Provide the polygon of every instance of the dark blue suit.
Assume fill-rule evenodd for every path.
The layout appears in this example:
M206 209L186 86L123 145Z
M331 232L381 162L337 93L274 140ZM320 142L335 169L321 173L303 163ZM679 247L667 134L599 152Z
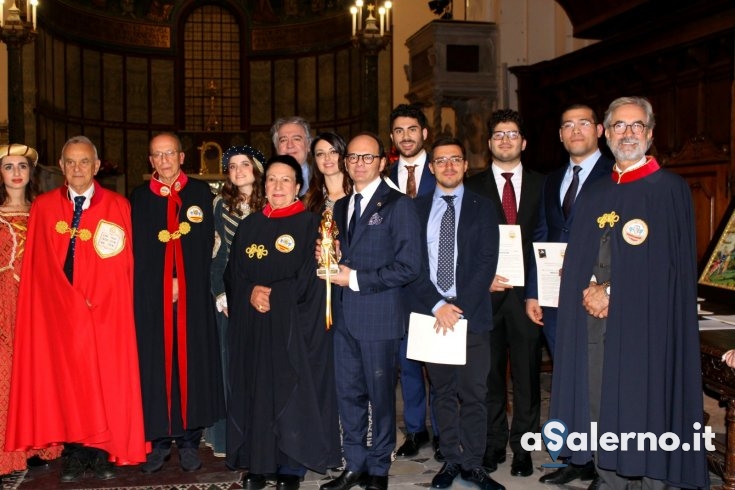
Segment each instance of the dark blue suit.
M468 319L467 354L467 363L463 366L446 365L427 363L435 395L432 404L441 435L440 446L447 462L459 464L467 471L480 466L485 448L487 413L485 401L487 387L486 382L490 364L490 337L489 332L492 328L492 302L489 287L497 265L499 233L492 202L465 188L457 228L457 251L455 277L457 295L454 304L462 309L464 318ZM433 193L416 198L415 202L421 223L422 268L420 277L406 288L411 302L411 311L432 315L432 309L443 297L431 281L427 239L427 228L433 201ZM462 400L461 406L456 402Z
M349 195L335 203L334 218L344 237L340 242L342 255L341 263L356 271L360 291L356 292L347 287L335 287L333 311L334 316L336 384L339 410L344 432L343 447L348 470L378 476L387 476L391 461L391 454L395 446L395 389L397 352L400 340L404 335L406 314L402 294L402 287L416 279L420 270L420 227L413 201L381 181L370 201L363 203L361 217L356 226L351 240L347 240ZM365 444L367 430L369 401L372 408L372 446L368 449Z
M575 213L576 205L573 205L569 216L565 218L563 213L560 196L562 181L568 166L566 165L554 171L548 175L543 187L539 211L538 223L533 235L533 242L568 242L569 234ZM577 195L577 200L590 188L590 184L599 178L610 175L614 164L614 160L602 153L582 185ZM557 308L543 307L543 331L547 341L551 355L554 355ZM537 269L535 259L528 262L528 271L526 285L526 297L538 299Z
M423 367L424 363L407 359L406 355L407 345L407 336L401 342L399 359L401 388L406 429L407 433L414 433L426 431L426 389L424 379ZM429 195L433 195L436 184L435 178L428 167L431 156L427 153L424 168L417 189L417 197ZM398 173L399 162L391 168L390 179L399 186ZM432 426L434 433L438 435L434 413L432 409Z

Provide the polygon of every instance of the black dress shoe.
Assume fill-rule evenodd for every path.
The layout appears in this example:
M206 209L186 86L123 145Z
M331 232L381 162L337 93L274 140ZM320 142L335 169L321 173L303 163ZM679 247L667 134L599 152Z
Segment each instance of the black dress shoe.
M49 462L41 458L37 455L35 455L30 458L28 458L26 462L29 469L45 469L49 467Z
M366 481L366 475L361 472L355 472L345 469L339 477L331 481L320 486L320 490L347 490L355 486L362 484Z
M443 489L451 487L454 480L461 473L461 466L455 463L445 463L437 474L432 478L431 487L434 488Z
M483 457L482 465L489 474L497 470L498 465L504 463L506 460L506 453L504 449L487 449Z
M592 480L596 474L593 462L591 462L585 465L579 466L570 464L567 466L556 470L550 473L544 475L539 479L540 483L562 485L578 479L585 481L586 480Z
M101 458L96 458L91 464L91 469L93 470L95 477L99 480L107 480L112 479L116 477L116 475L113 464L105 459Z
M387 490L388 486L388 476L369 475L367 479L367 484L366 482L365 490Z
M462 479L477 486L481 490L505 490L505 487L491 478L481 466L470 471L463 470L461 471Z
M439 440L439 436L435 435L432 440L432 444L434 451L434 458L436 462L445 463L446 459L442 452L440 448Z
M395 455L402 457L412 457L417 455L421 447L429 442L430 438L427 430L414 433L407 433L404 443L400 446Z
M588 486L587 490L598 490L602 488L602 482L599 476L596 475L589 486Z
M78 458L73 456L68 456L64 458L62 465L62 472L59 480L63 483L75 482L84 474L87 465Z
M525 477L530 476L533 472L532 460L529 453L518 453L514 455L511 467L511 475L514 476Z
M248 472L243 478L242 483L243 488L249 490L260 490L266 487L266 479L265 475L261 474L253 473Z
M286 475L278 474L277 479L276 486L277 490L296 490L299 488L301 479L298 475Z

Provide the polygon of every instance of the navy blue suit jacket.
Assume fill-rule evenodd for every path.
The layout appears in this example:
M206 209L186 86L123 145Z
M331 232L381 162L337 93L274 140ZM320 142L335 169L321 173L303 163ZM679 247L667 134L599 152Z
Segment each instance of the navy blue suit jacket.
M455 275L457 294L455 304L463 310L463 315L468 321L468 329L475 334L490 331L493 326L492 318L493 314L491 295L489 288L497 266L499 237L498 226L491 201L465 188L462 201L460 217L457 227L457 253ZM421 251L422 265L420 277L407 287L411 310L423 314L432 315L431 310L443 297L431 281L427 239L427 229L434 193L415 198L415 201L421 225Z
M400 339L405 333L405 308L402 298L402 287L416 279L421 267L421 256L415 252L420 248L420 227L413 200L381 181L370 201L365 204L351 240L347 240L349 195L335 202L334 219L342 233L340 247L342 255L341 263L357 271L357 280L360 290L356 292L347 287L336 287L334 298L334 314L335 328L346 328L355 339L362 340L381 340Z
M603 153L597 161L579 191L569 216L565 218L563 212L560 197L560 191L563 178L567 169L568 164L554 171L548 175L543 187L538 217L538 222L533 235L533 242L558 242L567 243L569 239L569 234L575 213L576 203L583 194L590 188L590 184L599 178L611 175L614 160ZM537 271L535 260L531 260L527 272L526 297L538 299Z
M433 194L435 188L436 182L435 178L428 167L431 155L427 153L427 158L421 177L420 182L418 182L416 197ZM397 161L390 171L390 180L397 186L399 186L397 173L399 165Z

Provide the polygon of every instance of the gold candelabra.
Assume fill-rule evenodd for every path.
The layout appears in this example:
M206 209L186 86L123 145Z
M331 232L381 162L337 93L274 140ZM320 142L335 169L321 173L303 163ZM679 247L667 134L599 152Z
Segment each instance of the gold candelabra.
M0 40L7 45L8 57L8 96L9 126L8 131L9 141L20 143L25 141L25 113L23 97L22 47L27 43L32 42L36 36L38 0L26 0L23 10L17 6L16 0L11 0L12 4L6 8L5 0L0 0Z

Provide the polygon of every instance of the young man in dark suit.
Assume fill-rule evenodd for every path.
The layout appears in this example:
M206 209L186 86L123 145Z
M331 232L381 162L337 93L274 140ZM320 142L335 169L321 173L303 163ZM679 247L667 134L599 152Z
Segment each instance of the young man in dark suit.
M368 490L386 490L392 453L396 442L395 391L398 349L406 327L402 288L418 276L420 269L420 228L413 201L387 184L381 177L386 161L383 145L377 136L371 133L360 133L347 145L346 168L354 183L353 193L335 202L334 217L341 234L340 246L341 250L340 272L330 278L334 285L333 306L337 399L343 430L343 449L347 468L338 478L321 486L321 490L345 490L361 484ZM367 448L368 403L372 410L372 445Z
M492 480L481 465L485 447L487 413L485 401L487 389L486 381L490 366L490 331L492 327L492 303L488 286L495 273L498 256L498 228L491 201L464 188L463 177L468 165L461 142L453 137L437 140L432 149L433 158L428 169L436 176L437 184L434 193L416 198L416 205L422 227L422 270L419 278L408 286L412 311L435 316L436 335L455 335L453 328L461 318L468 319L465 365L426 363L435 394L433 404L441 435L440 448L447 461L432 481L432 488L449 488L458 475L483 490L500 490L505 487Z
M525 312L525 295L523 287L512 287L506 278L496 274L492 281L494 329L491 334L491 367L488 379L488 420L487 443L483 464L490 473L506 460L506 445L509 440L513 455L511 474L515 476L530 476L533 472L531 455L521 447L520 440L525 432L538 432L540 415L540 374L542 330L530 320ZM518 112L510 110L494 111L488 123L489 138L488 142L492 158L492 166L468 180L466 187L492 199L499 224L520 224L525 267L528 271L528 262L532 259L532 237L538 218L538 212L543 176L524 167L521 163L521 153L526 147L522 120ZM513 419L509 430L506 412L507 401L506 368L509 358L513 385Z
M419 106L400 104L394 108L390 115L390 137L399 154L399 159L390 171L390 178L402 192L412 198L432 194L436 185L434 175L429 168L430 156L424 147L428 136L427 119ZM429 442L430 438L426 423L427 404L426 399L426 385L423 367L425 363L407 359L406 354L407 343L405 336L401 344L399 362L401 391L403 403L403 417L406 428L406 437L403 443L395 452L398 457L412 457L418 454L421 447ZM435 450L438 450L438 435L432 409L432 422ZM441 458L441 452L436 452L435 457Z

